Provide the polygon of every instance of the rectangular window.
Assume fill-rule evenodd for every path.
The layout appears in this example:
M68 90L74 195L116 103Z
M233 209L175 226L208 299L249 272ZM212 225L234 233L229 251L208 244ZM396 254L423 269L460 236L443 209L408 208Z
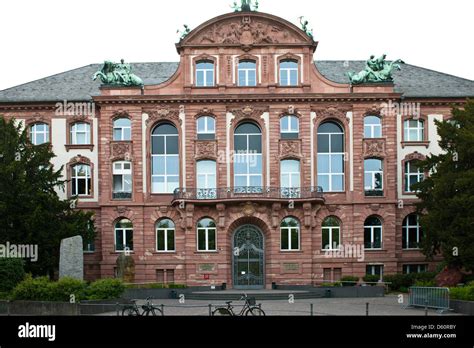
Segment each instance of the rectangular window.
M115 162L113 165L113 199L130 199L132 196L132 171L130 162Z
M322 243L323 241L322 249L325 250L336 250L339 248L340 242L340 227L323 227L322 230Z
M87 123L76 123L71 126L71 144L74 145L87 145L91 144L90 135L90 125Z
M128 251L133 251L133 230L127 229L116 229L115 232L115 249L117 252Z
M410 264L408 265L403 265L403 274L420 273L422 273L427 272L428 266L427 268L427 264Z
M157 229L156 235L157 243L157 251L160 252L174 252L175 250L175 230L173 229Z
M216 229L214 228L204 228L202 229L198 229L198 251L205 251L203 252L212 251L216 251Z
M367 265L366 268L366 274L369 275L375 275L379 276L379 280L383 280L383 272L384 266L382 265Z

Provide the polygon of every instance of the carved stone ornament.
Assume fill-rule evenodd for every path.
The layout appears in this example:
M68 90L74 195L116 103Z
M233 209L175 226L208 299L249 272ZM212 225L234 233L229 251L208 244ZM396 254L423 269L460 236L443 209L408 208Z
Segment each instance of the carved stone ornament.
M426 159L426 157L420 153L419 152L415 152L410 154L405 157L405 161L411 161L415 160L422 161Z
M338 106L330 106L326 108L322 108L314 109L312 110L316 112L316 120L327 119L336 119L340 121L345 124L349 123L349 121L347 117L347 112L351 110L348 108L342 108Z
M73 157L68 164L69 165L71 166L77 164L84 164L91 165L91 162L89 158L80 155L76 155L78 156Z
M149 117L147 121L146 120L147 125L153 124L157 122L157 121L166 120L170 120L176 122L177 124L181 124L181 120L179 116L179 110L177 109L171 109L166 107L162 107L158 109L151 109L143 110L143 112L149 115Z
M261 120L261 116L268 110L261 108L255 108L251 106L246 106L240 109L234 109L230 111L234 116L233 123L237 123L244 119L252 119L258 122L262 121Z
M383 139L365 139L364 142L364 157L384 157L386 156L385 145L385 140Z
M129 208L125 206L117 206L116 209L117 213L121 215L122 215L130 211L130 208Z
M265 44L288 43L295 43L302 42L303 38L298 38L296 33L291 32L278 23L262 18L258 18L251 16L245 15L219 22L214 24L209 27L205 28L191 40L198 44L227 44L234 45L238 44L247 45Z
M299 140L280 140L280 151L279 156L280 158L291 157L296 157L300 158L301 156L301 141Z
M130 143L125 143L121 142L119 143L112 143L111 149L112 155L112 159L122 158L126 160L130 160L131 158L131 154L132 148Z
M242 211L241 209L242 214L249 217L255 214L255 206L251 202L247 202L248 203L244 203L246 204L242 206Z
M216 158L217 156L217 145L216 141L197 140L195 144L195 154L196 158Z

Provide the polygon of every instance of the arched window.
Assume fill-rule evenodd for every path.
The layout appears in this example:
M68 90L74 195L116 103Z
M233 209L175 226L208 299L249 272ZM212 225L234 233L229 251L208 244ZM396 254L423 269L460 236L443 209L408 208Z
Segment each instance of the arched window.
M364 161L365 181L365 196L383 196L383 164L382 160L378 159L367 159Z
M71 167L71 196L92 196L92 191L91 170L90 166L85 164L78 164Z
M178 130L171 124L165 123L156 127L152 133L152 193L169 194L179 187L179 153Z
M215 120L213 117L207 116L203 116L197 119L197 139L200 140L214 140L215 138L215 134L216 130L215 125Z
M243 123L235 129L234 142L234 186L241 192L245 192L251 188L261 189L263 180L262 149L262 134L260 128L252 123Z
M368 139L371 138L381 138L382 136L382 128L381 121L380 117L374 116L366 116L364 119L364 138Z
M175 252L175 225L173 221L169 219L164 219L156 222L156 241L157 245L156 246L157 252Z
M424 174L422 170L418 167L417 162L418 161L408 161L406 162L405 163L405 192L414 192L413 188L412 190L412 185L413 185L420 182L424 180Z
M280 61L280 85L283 86L297 86L298 84L298 62L295 60L290 60L284 60Z
M217 231L215 222L212 219L206 218L199 221L197 225L197 245L198 251L202 251L206 252L211 251L217 251L216 240L217 240L216 231Z
M203 61L198 61L196 64L196 86L201 87L209 87L214 86L214 62L210 60L201 60Z
M132 166L131 162L123 161L113 162L113 199L131 199L132 195Z
M131 123L130 119L126 118L121 118L114 120L114 122L113 137L114 141L130 141L131 139Z
M197 199L213 199L217 198L216 188L217 189L216 161L208 160L197 161Z
M323 221L322 228L322 250L338 250L340 243L340 222L337 218L333 217L328 217Z
M364 227L364 243L365 249L382 249L382 223L378 217L372 216L365 220Z
M238 69L238 76L239 86L247 86L251 87L256 86L257 82L256 66L256 62L253 60L242 60L239 62Z
M411 142L419 142L423 141L425 136L424 134L425 130L424 121L421 119L409 119L404 121L404 141Z
M49 125L44 123L36 123L30 126L30 139L32 144L35 145L40 145L49 142Z
M337 124L333 122L325 122L319 126L318 131L318 185L322 187L324 192L344 192L344 173L345 169L344 162L344 133L342 128Z
M118 252L129 251L133 251L133 225L131 221L127 219L122 219L115 224L115 251Z
M280 119L281 134L281 139L298 139L299 137L299 121L298 117L294 116L285 116Z
M416 214L410 214L405 218L403 222L402 233L402 239L403 249L419 249L421 241L422 241L423 235L421 227L419 223L419 216Z
M87 145L91 144L90 124L88 123L83 122L79 122L71 125L70 133L71 135L71 144L74 145Z
M281 251L296 251L300 250L300 225L298 220L292 217L287 217L282 221L280 226L281 238Z
M282 160L280 166L280 176L281 174L280 183L283 198L299 198L300 196L301 175L300 166L300 161L296 160Z

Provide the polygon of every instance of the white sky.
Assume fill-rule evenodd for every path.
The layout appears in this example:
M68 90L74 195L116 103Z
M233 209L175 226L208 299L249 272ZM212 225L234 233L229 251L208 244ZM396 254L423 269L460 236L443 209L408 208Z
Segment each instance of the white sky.
M122 57L128 62L142 62L179 61L174 45L178 40L177 30L185 23L194 28L206 20L231 11L232 0L73 0L0 0L0 90L37 79L93 63L100 63L106 60L119 61ZM351 0L260 0L260 11L280 16L294 23L298 22L298 17L304 15L309 21L319 45L314 58L321 60L366 60L371 54L380 55L387 52L389 59L402 59L407 63L467 78L474 79L474 55L472 15L474 11L474 1L470 0Z

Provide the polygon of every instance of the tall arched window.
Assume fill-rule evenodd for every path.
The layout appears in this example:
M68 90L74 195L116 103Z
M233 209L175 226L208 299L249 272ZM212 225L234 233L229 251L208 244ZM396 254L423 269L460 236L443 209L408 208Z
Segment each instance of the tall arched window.
M402 239L403 249L419 249L421 241L422 241L423 235L419 221L419 216L416 214L410 214L405 218L403 222L402 233Z
M281 238L281 251L296 251L300 250L300 225L298 220L292 217L287 217L282 221L280 226Z
M382 136L382 128L381 121L380 117L374 116L366 116L364 119L364 138L368 139L371 138L381 138Z
M280 61L280 85L283 86L297 86L298 84L298 61L289 59L288 60L284 60Z
M210 60L201 60L203 61L198 61L196 64L196 86L201 87L209 87L214 86L215 75L214 72L214 62Z
M366 196L383 196L383 161L379 159L366 159L364 162L365 183L364 187Z
M216 242L217 238L216 233L217 230L215 222L212 219L206 218L199 221L197 225L197 247L198 251L205 251L203 252L212 251L216 251L217 249Z
M40 145L49 142L49 125L44 123L36 123L30 126L30 139L32 144L35 145Z
M179 188L179 153L178 130L172 124L164 123L154 128L152 135L152 193L158 193L162 194L169 193L173 193L175 189Z
M156 248L157 252L175 252L175 225L173 221L169 219L164 219L156 222Z
M71 167L71 196L92 196L92 185L91 166L84 164L78 164Z
M197 199L213 199L217 198L217 194L216 190L217 188L216 161L208 160L197 161Z
M281 138L282 139L298 139L299 137L299 121L298 117L289 115L281 118L280 122Z
M365 249L382 249L382 223L378 217L372 216L365 220L364 227L364 243Z
M256 86L257 82L256 66L256 62L253 60L242 60L239 62L238 69L238 76L239 86L247 86L251 87Z
M415 192L412 188L413 185L420 182L424 180L424 174L417 164L417 161L408 161L406 162L405 163L405 192Z
M209 116L203 116L198 118L197 123L197 139L200 140L214 140L215 138L215 134L216 130L215 125L215 120L213 117Z
M115 251L118 252L129 251L133 251L133 225L131 221L127 219L122 219L115 224Z
M243 123L235 129L234 142L234 186L240 190L246 191L251 188L261 189L263 180L262 149L262 134L259 127L252 123Z
M131 139L131 123L130 119L126 118L121 118L114 120L114 122L113 137L114 141L130 141Z
M318 131L318 185L322 187L325 192L344 192L344 173L345 169L344 162L344 131L339 125L333 122L325 122L319 126Z

